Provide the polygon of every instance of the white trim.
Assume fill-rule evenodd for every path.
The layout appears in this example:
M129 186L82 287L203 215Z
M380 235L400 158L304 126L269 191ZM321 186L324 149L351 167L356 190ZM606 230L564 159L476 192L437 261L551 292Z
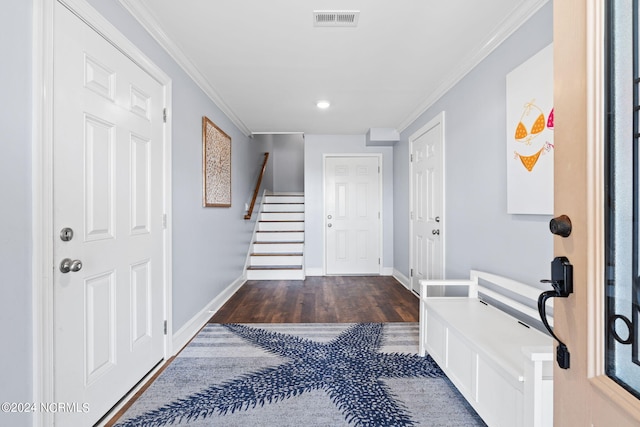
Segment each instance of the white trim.
M368 157L377 157L379 170L378 178L379 204L378 208L380 215L378 226L379 240L378 253L380 261L378 270L378 274L382 275L384 262L383 246L384 231L383 222L384 224L383 199L384 195L383 190L384 184L383 177L384 173L383 164L383 153L323 153L322 178L323 191L322 198L323 204L322 217L324 222L326 207L326 161L328 157L337 158ZM326 264L327 252L326 226L323 226L323 259L322 276L327 275L327 268Z
M249 129L242 121L224 101L215 88L195 65L171 39L164 31L158 23L158 21L151 11L140 1L128 0L119 0L119 2L159 44L186 73L237 127L245 136L250 137L252 133Z
M383 276L393 276L394 271L393 267L382 267L381 272L380 274ZM382 256L381 258L381 264L382 262Z
M441 161L442 173L442 210L441 217L442 223L440 227L441 231L442 251L442 279L446 279L446 223L446 180L446 142L445 111L441 111L427 123L415 132L408 138L409 150L409 156L413 155L413 145L415 140L439 123L441 126L441 145L442 157ZM409 257L409 269L411 270L414 266L414 259L413 220L410 215L414 208L413 189L413 163L409 157L409 240L409 248L410 252ZM412 284L411 277L409 277L409 289L412 290Z
M526 5L517 9L497 26L495 33L489 37L483 48L478 51L458 68L449 73L450 77L439 85L423 103L398 126L398 132L403 132L440 99L488 56L521 26L525 22L543 6L550 0L535 0L528 2L521 2Z
M246 274L236 279L219 294L208 303L204 308L188 321L178 330L172 336L174 355L178 353L200 330L209 320L233 295L246 281Z
M51 265L53 256L53 189L52 185L53 167L53 39L55 2L44 0L33 0L33 78L32 193L33 260L32 264L33 354L33 402L54 402L53 323L53 277ZM139 66L163 86L165 105L169 114L163 133L164 137L163 210L167 217L167 225L163 234L165 268L164 275L164 312L169 328L172 323L172 215L171 154L172 150L171 123L172 83L170 77L158 67L136 46L127 39L108 21L84 0L56 0L70 10ZM33 426L53 425L53 414L37 412L33 418ZM164 357L168 357L172 353L171 340L166 336L164 342Z
M393 271L392 276L399 282L407 289L412 292L410 285L410 281L408 277L407 277L402 273L398 270L394 268Z
M32 109L32 245L33 249L32 270L33 364L32 393L34 402L53 402L53 309L52 268L49 268L53 256L52 225L52 155L50 147L52 146L52 101L49 96L53 79L51 67L46 68L45 64L52 64L53 26L53 3L46 0L32 0L33 13L32 80L33 90ZM32 426L53 425L53 414L37 411L32 418Z
M172 111L172 80L166 75L167 81L164 82L164 89L166 116L166 121L164 125L163 145L164 151L163 180L163 187L164 193L163 204L165 227L163 236L164 250L163 254L165 271L164 274L164 318L167 323L167 331L172 330L173 318L173 314L172 310L173 304L173 288L172 284L173 272L173 245L172 241L173 229L172 202L172 121L171 113ZM164 352L166 360L168 355L173 353L172 343L165 334L165 345Z
M319 268L315 267L316 268L306 268L305 271L306 276L325 276L323 268Z

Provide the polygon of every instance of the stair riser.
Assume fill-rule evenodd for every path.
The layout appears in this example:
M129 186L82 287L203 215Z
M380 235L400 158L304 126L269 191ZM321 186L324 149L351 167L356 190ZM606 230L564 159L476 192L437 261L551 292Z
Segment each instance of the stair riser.
M252 267L259 266L302 266L303 262L303 256L284 256L270 255L268 256L250 256L250 264Z
M264 203L266 204L275 203L304 203L304 196L266 196L265 199Z
M260 222L258 226L258 231L304 231L304 222Z
M263 204L263 212L304 212L304 204Z
M304 249L304 245L301 243L280 243L282 244L274 243L267 244L261 243L254 243L253 252L260 253L276 254L279 253L302 253Z
M289 212L267 213L263 212L260 218L261 220L290 221L304 221L304 212Z
M247 279L250 280L304 280L305 276L304 272L301 268L301 270L272 270L274 271L266 270L247 270Z
M304 241L304 232L300 231L298 232L280 232L256 233L256 242L276 242L299 241Z

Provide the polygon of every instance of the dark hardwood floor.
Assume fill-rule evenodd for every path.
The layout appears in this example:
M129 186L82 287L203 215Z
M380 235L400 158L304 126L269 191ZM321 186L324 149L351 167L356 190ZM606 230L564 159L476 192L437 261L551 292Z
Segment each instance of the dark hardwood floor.
M211 323L341 323L364 322L417 322L419 314L419 299L391 276L326 276L324 277L309 277L303 281L247 281L210 320Z

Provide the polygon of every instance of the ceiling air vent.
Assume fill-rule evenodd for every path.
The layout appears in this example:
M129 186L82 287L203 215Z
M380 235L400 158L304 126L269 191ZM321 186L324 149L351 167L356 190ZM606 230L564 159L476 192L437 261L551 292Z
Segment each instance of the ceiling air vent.
M317 10L313 12L314 18L314 26L319 27L357 27L360 11L350 10Z

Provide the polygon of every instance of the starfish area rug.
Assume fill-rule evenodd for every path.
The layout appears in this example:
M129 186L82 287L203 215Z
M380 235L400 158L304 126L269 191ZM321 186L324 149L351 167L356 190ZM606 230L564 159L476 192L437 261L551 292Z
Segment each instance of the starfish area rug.
M207 324L122 416L115 426L274 426L485 426L481 419L453 386L430 356L418 357L418 323L363 323L354 324Z

